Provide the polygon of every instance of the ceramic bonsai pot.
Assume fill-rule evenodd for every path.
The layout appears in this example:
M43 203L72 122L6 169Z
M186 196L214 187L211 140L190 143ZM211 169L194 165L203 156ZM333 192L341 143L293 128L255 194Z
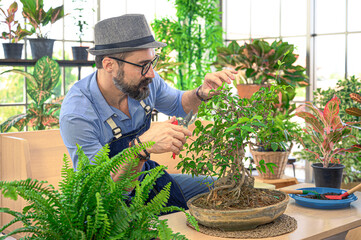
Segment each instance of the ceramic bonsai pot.
M287 207L288 202L289 198L288 194L282 193L285 197L285 199L277 204L264 207L238 210L224 210L204 209L196 206L192 203L199 198L209 193L204 193L196 196L190 199L187 203L190 212L197 220L201 224L207 227L217 228L222 230L229 231L235 231L253 229L260 225L266 224L274 220L283 214Z

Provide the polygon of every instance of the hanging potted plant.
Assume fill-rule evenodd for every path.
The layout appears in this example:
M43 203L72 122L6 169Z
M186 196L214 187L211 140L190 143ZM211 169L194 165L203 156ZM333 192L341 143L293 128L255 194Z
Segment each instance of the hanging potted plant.
M64 17L64 12L63 5L55 8L51 8L47 11L44 10L43 0L20 0L23 5L23 17L27 18L32 27L31 31L36 34L37 38L29 39L33 59L38 59L44 56L48 56L52 58L54 39L48 39L47 34L43 28L50 23L52 24Z
M1 7L0 9L2 13L3 21L0 21L7 25L8 31L2 33L2 38L7 39L10 41L7 43L3 43L4 54L6 59L21 59L22 51L24 43L17 43L26 36L32 34L31 32L26 30L21 27L19 22L15 19L15 13L16 13L18 9L18 5L16 1L14 1L5 12Z
M241 47L236 41L232 41L228 46L218 48L217 59L213 64L218 68L228 67L240 71L234 83L238 91L240 97L244 97L248 98L262 87L267 87L271 84L291 86L294 87L288 89L282 93L281 101L285 109L288 109L289 103L296 96L296 87L303 87L308 85L307 78L305 70L302 66L294 64L298 57L294 52L294 46L281 40L275 41L270 45L267 41L258 39L250 41L252 43L245 43Z
M309 102L300 106L297 110L296 115L304 119L307 126L303 129L307 135L311 137L313 143L321 154L318 153L307 148L302 139L300 137L300 140L304 147L304 150L313 154L317 163L313 163L312 166L314 171L315 183L316 187L327 187L340 188L343 174L344 165L340 163L339 159L336 158L337 154L341 154L345 152L357 152L361 151L361 144L355 144L347 148L343 147L336 147L343 139L355 137L351 135L351 125L343 123L339 115L339 110L340 100L335 94L334 96L325 106L324 111L316 107L316 106Z
M264 112L264 103L271 102L277 97L276 91L281 89L271 85L271 89L263 88L249 99L237 97L231 94L228 89L220 90L220 94L215 96L210 100L201 104L198 114L199 117L214 120L205 126L198 119L195 123L196 129L192 132L198 138L190 144L185 144L186 155L180 154L181 160L177 167L182 168L182 172L194 175L205 175L213 179L214 184L209 193L198 195L189 200L187 204L191 213L201 225L228 231L251 229L263 224L271 222L280 216L285 211L289 199L288 195L276 190L260 189L254 188L254 179L246 165L245 154L245 148L251 141L251 135L260 128L266 127L267 116ZM258 168L261 172L266 167L272 169L273 163L261 163Z
M80 46L73 46L72 49L73 56L73 60L77 60L86 61L88 60L88 53L87 49L89 48L88 46L84 46L82 45L83 41L84 33L88 28L88 24L85 19L86 13L84 12L85 10L86 9L82 6L86 6L86 0L72 0L74 1L72 2L77 4L77 6L73 7L73 18L75 22L75 26L76 26L78 30L76 32L77 38L78 36Z

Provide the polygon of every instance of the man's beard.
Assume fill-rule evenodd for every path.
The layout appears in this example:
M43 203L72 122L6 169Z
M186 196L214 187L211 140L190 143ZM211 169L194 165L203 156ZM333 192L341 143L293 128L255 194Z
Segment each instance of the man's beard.
M140 81L141 82L137 85L130 85L124 82L123 77L124 77L124 73L123 71L119 71L116 78L113 78L113 81L117 89L128 95L129 97L139 101L143 100L149 96L150 95L149 84L152 83L153 78L146 78Z

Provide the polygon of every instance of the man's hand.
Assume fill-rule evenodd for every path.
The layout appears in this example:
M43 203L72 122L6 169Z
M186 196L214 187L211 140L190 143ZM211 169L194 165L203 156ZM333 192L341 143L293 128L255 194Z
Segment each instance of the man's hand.
M223 82L230 84L235 78L234 74L238 72L234 70L222 70L222 71L211 73L206 74L204 81L202 85L199 90L199 95L204 99L208 99L217 94L216 92L210 92L211 90L215 90L220 86L221 86Z
M184 127L172 124L172 123L177 118L173 117L171 119L164 122L159 122L151 125L150 129L138 138L143 142L147 142L151 141L156 143L150 148L146 148L149 153L157 153L172 152L178 155L182 149L184 144L186 141L186 136L191 136L192 132L185 128Z

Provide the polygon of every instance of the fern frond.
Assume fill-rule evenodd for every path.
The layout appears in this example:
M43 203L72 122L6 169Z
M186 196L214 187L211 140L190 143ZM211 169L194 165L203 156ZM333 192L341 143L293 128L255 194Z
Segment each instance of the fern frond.
M152 188L155 184L157 179L162 175L164 174L164 171L162 171L166 168L163 166L157 166L156 168L152 169L152 171L145 175L145 176L140 186L135 188L136 193L132 201L136 204L144 204L147 199L148 199L149 193Z

